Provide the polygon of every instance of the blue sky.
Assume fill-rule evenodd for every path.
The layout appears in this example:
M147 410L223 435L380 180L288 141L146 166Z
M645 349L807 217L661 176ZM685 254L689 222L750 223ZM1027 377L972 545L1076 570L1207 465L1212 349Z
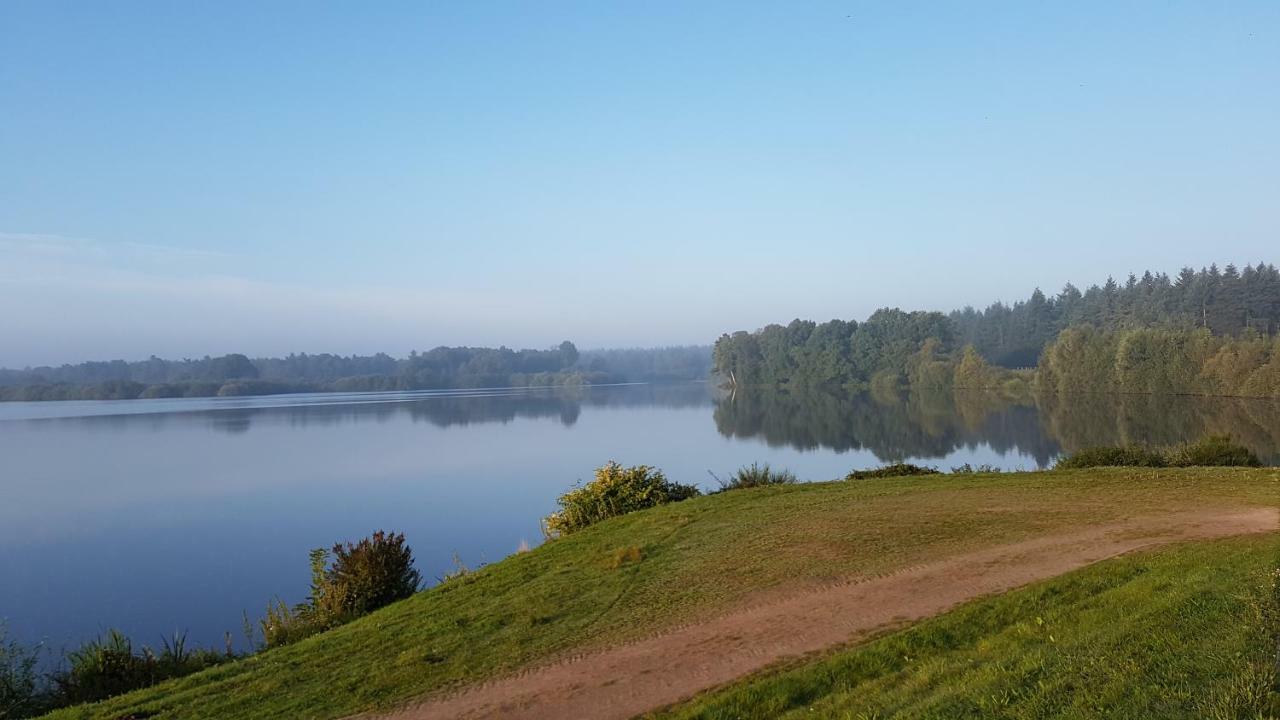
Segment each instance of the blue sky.
M720 332L800 318L864 317L879 306L949 309L1152 269L1275 260L1280 204L1280 2L1182 3L304 2L110 3L7 0L0 13L0 365L225 353L392 352L449 344L548 346L568 337L583 347L711 342Z

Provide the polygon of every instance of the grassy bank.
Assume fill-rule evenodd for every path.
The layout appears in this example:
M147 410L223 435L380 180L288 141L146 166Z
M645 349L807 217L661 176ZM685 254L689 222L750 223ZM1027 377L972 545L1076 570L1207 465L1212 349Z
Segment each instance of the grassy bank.
M967 604L960 609L816 662L750 679L654 717L673 718L1041 718L1272 718L1280 713L1280 695L1274 694L1277 620L1276 570L1280 557L1280 537L1274 535L1180 546L1116 559L1005 595Z
M658 629L738 605L754 594L842 577L876 575L947 555L1081 525L1152 513L1219 505L1274 505L1280 494L1280 472L1270 470L1205 469L1145 469L908 478L766 487L698 498L610 520L450 582L319 636L95 705L62 711L56 718L116 718L133 712L159 718L341 717L490 677L558 655L649 634Z

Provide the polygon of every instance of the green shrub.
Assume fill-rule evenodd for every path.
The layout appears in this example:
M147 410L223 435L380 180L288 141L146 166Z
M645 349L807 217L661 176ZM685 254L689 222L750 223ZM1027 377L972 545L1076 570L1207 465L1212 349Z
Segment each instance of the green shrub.
M68 668L53 674L59 704L74 704L97 701L174 678L185 676L228 660L232 657L212 650L187 650L184 634L175 634L171 640L164 640L160 654L144 646L136 653L130 639L118 630L110 629L105 637L95 638L66 656Z
M380 530L356 543L336 544L332 549L334 562L324 575L328 583L322 592L335 595L326 603L353 616L366 614L396 601L410 597L417 592L421 584L421 575L413 566L412 550L405 542L405 535L397 533L388 534ZM318 557L313 554L313 569Z
M135 654L131 640L118 630L111 629L104 638L95 638L67 655L68 669L55 675L59 693L66 701L72 704L95 701L154 684L157 680L154 657L147 652Z
M1209 436L1196 443L1162 451L1135 446L1087 448L1060 459L1055 465L1055 469L1073 469L1097 467L1186 467L1197 466L1216 467L1232 466L1257 467L1261 465L1259 458L1245 446L1233 442L1229 436Z
M762 465L754 463L750 466L742 467L732 474L727 481L716 478L720 485L720 491L748 488L772 485L792 484L798 481L794 473L786 470L773 470L767 463Z
M291 608L281 600L277 599L268 603L265 617L260 622L264 646L268 649L294 643L340 624L341 620L331 616L319 615L310 604L299 604Z
M1235 443L1229 435L1213 435L1205 438L1194 444L1181 446L1170 450L1166 455L1167 465L1175 467L1205 466L1230 467L1234 466L1253 467L1261 467L1261 462L1255 453L1245 446Z
M556 500L561 509L544 520L544 533L550 538L566 535L605 519L670 502L680 501L701 494L695 486L670 482L660 470L646 465L641 465L625 468L616 462L611 461L595 471L595 480L571 490Z
M1084 449L1059 459L1055 465L1055 469L1074 469L1098 467L1163 467L1167 465L1164 455L1157 451L1135 446L1113 447L1103 446Z
M39 714L45 708L36 670L39 657L39 648L27 647L15 641L6 639L6 631L4 625L0 623L0 720L10 720Z
M920 466L908 463L894 463L877 468L852 471L845 476L845 480L855 480L926 475L941 474L936 468Z
M332 628L414 594L421 586L421 575L413 566L412 551L401 534L378 531L356 543L336 544L331 550L315 549L310 552L311 588L307 602L290 607L279 599L268 603L266 615L260 622L265 647L271 648L289 644Z

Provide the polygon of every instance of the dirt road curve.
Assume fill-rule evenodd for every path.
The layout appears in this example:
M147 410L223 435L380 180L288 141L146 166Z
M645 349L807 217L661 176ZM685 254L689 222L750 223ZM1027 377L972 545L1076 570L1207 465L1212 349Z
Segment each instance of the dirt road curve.
M431 720L449 718L626 718L670 704L783 659L855 640L889 624L929 617L975 597L1002 592L1127 552L1178 541L1274 531L1280 528L1280 513L1275 508L1211 510L1143 518L973 552L906 569L889 576L811 589L634 642L535 668L382 716L382 720Z

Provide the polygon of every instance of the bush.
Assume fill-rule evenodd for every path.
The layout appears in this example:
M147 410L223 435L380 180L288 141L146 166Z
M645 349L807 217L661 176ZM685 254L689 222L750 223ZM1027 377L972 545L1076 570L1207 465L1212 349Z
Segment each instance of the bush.
M1162 453L1137 446L1113 447L1102 446L1084 449L1059 459L1055 465L1055 469L1074 469L1098 467L1164 467L1167 463Z
M334 560L332 567L325 573L326 586L322 590L323 602L335 610L342 610L353 616L366 614L396 601L410 597L417 592L421 584L421 575L413 566L412 549L406 544L404 534L388 534L380 530L354 544L337 544L332 549ZM324 558L313 553L313 572L318 559Z
M131 640L118 630L111 629L104 638L95 638L67 655L68 668L54 674L53 679L57 689L58 700L67 704L94 702L173 678L182 677L223 662L231 657L212 650L189 651L186 647L184 634L175 634L171 641L166 639L159 655L145 645L140 652L135 652Z
M941 474L936 468L920 466L908 463L894 463L877 468L852 471L846 475L845 480L855 480L926 475Z
M378 531L356 543L336 544L331 551L321 548L310 551L312 583L308 600L291 608L279 599L268 603L266 615L260 623L265 645L269 648L286 645L335 627L416 593L421 585L421 575L413 566L412 549L405 544L405 535Z
M1193 466L1218 467L1232 466L1257 467L1261 465L1259 458L1245 446L1233 442L1230 436L1209 436L1196 443L1161 451L1132 446L1124 447L1098 447L1085 449L1060 459L1055 465L1055 469L1076 469L1080 468L1132 466L1141 467L1189 467Z
M773 485L790 484L797 482L797 478L794 473L786 470L773 470L767 463L763 465L754 463L750 466L741 468L731 475L727 481L716 478L720 485L720 491Z
M562 495L557 501L561 509L544 520L544 531L548 538L570 534L605 519L670 502L680 501L701 494L695 486L670 482L661 471L646 465L641 465L625 468L616 462L611 461L595 471L595 479Z
M39 655L39 648L29 648L15 641L7 640L4 625L0 623L0 720L8 720L36 715L45 709L36 671Z
M1167 465L1175 467L1204 466L1231 467L1258 467L1262 465L1256 454L1247 447L1233 442L1229 435L1214 435L1205 438L1194 444L1182 446L1169 451L1166 456Z

